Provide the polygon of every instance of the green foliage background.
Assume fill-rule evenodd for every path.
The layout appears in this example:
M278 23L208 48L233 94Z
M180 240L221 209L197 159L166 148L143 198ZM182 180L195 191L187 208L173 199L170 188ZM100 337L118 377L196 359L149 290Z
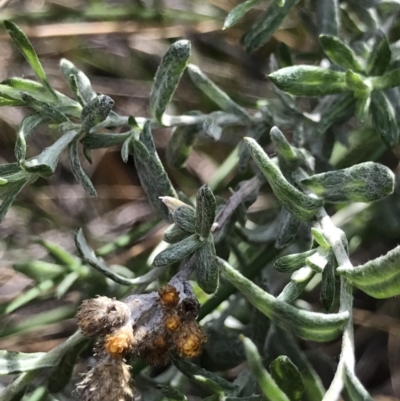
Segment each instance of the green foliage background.
M5 29L0 37L3 54L0 89L0 142L1 248L0 363L0 400L69 400L79 375L91 360L91 349L76 330L75 312L81 301L99 294L117 298L158 288L179 270L180 261L194 253L199 265L192 282L202 306L199 319L209 336L203 355L194 361L177 360L160 370L135 361L131 364L136 386L144 400L178 399L293 400L363 400L400 398L398 341L399 247L400 222L397 176L400 108L399 23L400 2L393 0L244 1L173 2L139 1L12 2L1 11ZM168 207L158 196L179 197L184 203L196 203L195 213ZM160 240L171 222L165 238L175 245L168 247ZM210 232L215 213L217 225Z

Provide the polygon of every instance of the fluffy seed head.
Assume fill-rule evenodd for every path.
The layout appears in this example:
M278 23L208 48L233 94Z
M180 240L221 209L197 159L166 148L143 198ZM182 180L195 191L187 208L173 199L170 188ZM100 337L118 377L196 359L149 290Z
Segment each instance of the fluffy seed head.
M133 341L133 333L132 327L129 323L117 329L112 333L107 335L105 339L104 345L106 352L114 358L123 358L128 352L131 349Z
M121 359L113 359L107 358L100 361L86 373L78 384L76 389L81 401L102 401L106 400L125 401L133 401L134 397L134 391L131 385L131 376L129 371L130 367Z
M83 301L77 313L78 323L79 327L83 333L85 335L90 337L108 334L111 330L113 328L121 326L129 320L130 314L129 308L125 303L103 296Z
M189 321L182 325L181 330L177 331L174 337L175 345L177 351L179 356L187 358L192 358L196 357L200 355L202 351L202 347L206 340L206 336L196 321Z

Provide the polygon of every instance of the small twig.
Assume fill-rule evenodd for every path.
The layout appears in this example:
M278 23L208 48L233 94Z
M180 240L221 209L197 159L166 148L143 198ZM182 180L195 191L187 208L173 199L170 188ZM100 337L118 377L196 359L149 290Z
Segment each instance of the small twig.
M220 211L217 215L215 220L214 227L214 239L218 239L218 234L223 226L232 215L242 202L247 200L254 196L254 194L259 190L263 183L262 178L256 176L251 179L243 183L239 190L233 193L233 194L229 199L226 205Z

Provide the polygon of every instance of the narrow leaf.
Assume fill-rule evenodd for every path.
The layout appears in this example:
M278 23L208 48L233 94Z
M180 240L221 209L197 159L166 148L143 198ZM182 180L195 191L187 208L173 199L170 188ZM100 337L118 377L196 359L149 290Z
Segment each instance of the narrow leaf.
M324 51L331 61L341 67L347 70L349 69L359 73L364 73L363 69L356 56L352 49L348 46L342 41L335 36L323 34L319 38Z
M223 30L231 27L237 23L252 7L263 1L264 0L247 0L233 8L229 13L225 19L223 27Z
M13 265L13 269L19 272L24 274L37 282L40 282L49 279L53 279L61 275L65 272L65 269L61 266L57 264L51 263L44 261L37 260L33 260L28 262L22 263L18 263Z
M32 107L35 110L40 112L48 117L52 121L56 123L61 123L69 121L68 117L62 112L57 109L57 108L46 102L36 99L32 96L26 93L22 93L21 96L28 106Z
M153 262L153 266L162 266L171 264L182 260L198 249L203 244L195 233L179 242L175 243L171 245L166 249L158 254L155 258Z
M10 21L4 21L4 25L10 36L32 68L36 75L43 85L46 88L53 98L57 99L57 96L52 88L48 82L47 77L40 62L36 53L32 45L27 37L21 29L14 23Z
M336 289L335 286L335 261L333 255L330 255L328 262L325 267L322 273L322 277L320 299L321 303L326 311L329 311L332 307L334 302Z
M340 27L340 9L338 0L319 0L316 4L318 33L323 34L327 34L331 35L338 36L339 31Z
M270 372L272 377L282 391L286 394L290 401L300 401L302 398L305 389L303 380L299 370L287 356L282 355L277 358L273 361L269 367Z
M61 59L60 64L60 68L63 75L67 83L71 84L71 76L75 77L74 78L74 82L77 85L78 95L72 87L71 88L77 96L77 97L82 99L84 104L86 104L93 100L97 95L93 89L90 81L88 77L72 63L65 59Z
M195 231L195 223L196 219L195 210L191 207L187 205L176 208L172 214L172 218L176 225L183 230L188 233L193 234Z
M300 1L298 0L286 0L283 7L275 0L266 11L255 23L243 37L242 40L247 52L252 52L258 49L270 39L279 27L284 19L289 13L292 8Z
M397 247L382 256L372 260L362 265L349 269L338 267L337 272L345 277L354 285L373 297L378 298L388 298L400 294L400 276L398 267L400 262L400 246Z
M196 275L198 284L207 294L211 294L215 293L218 287L219 283L219 274L218 267L215 260L216 256L216 252L211 234L205 244L198 249L195 253L196 261Z
M230 113L240 116L248 120L248 115L246 111L232 100L227 94L210 80L200 69L200 68L192 64L188 64L188 69L189 75L193 83L215 103L223 110Z
M295 271L304 266L305 266L306 260L309 256L313 255L315 251L314 249L308 251L300 253L288 255L281 257L274 262L274 268L279 271L285 273L290 273Z
M167 385L158 384L157 386L156 384L156 388L161 391L161 392L168 400L175 401L188 401L187 397L179 391L174 388Z
M346 73L334 71L321 67L306 65L300 65L283 68L268 75L268 78L281 90L295 96L307 96L309 97L320 96L348 91L349 89L346 84Z
M69 144L69 159L72 172L75 178L82 186L85 190L92 197L96 197L97 193L90 179L87 175L83 169L79 158L78 149L78 144L79 136L76 136L74 140Z
M117 145L119 145L124 142L129 138L131 134L129 131L125 133L117 134L98 134L94 133L85 135L82 141L83 146L89 149L94 149L105 148Z
M370 54L367 64L367 71L370 76L379 76L383 75L389 65L391 58L391 51L389 43L385 35L382 31L378 31L374 46Z
M20 373L47 367L53 367L54 361L44 358L46 354L45 352L29 353L15 352L4 350L0 350L0 375L7 375Z
M252 157L267 179L275 195L285 208L296 217L300 220L307 221L312 221L315 217L316 212L323 206L323 200L319 198L309 196L301 192L289 183L278 168L269 158L257 142L250 138L245 138L246 143L248 146Z
M44 149L40 155L34 158L24 161L23 166L25 170L29 172L36 173L42 176L47 177L51 176L54 172L57 166L60 155L64 150L75 138L78 134L78 132L72 130L61 136L54 144L49 147Z
M190 56L191 48L190 42L186 40L180 40L171 45L171 46L163 57L156 73L150 95L150 108L152 116L160 123L167 105L171 99L178 85L180 79L185 69Z
M275 247L278 249L282 249L294 241L297 235L299 228L300 224L300 220L291 213L287 211L283 206L276 220L277 226L275 232L277 229L277 234L275 242Z
M169 244L173 244L178 242L182 240L189 235L188 232L185 231L175 224L173 224L168 227L164 233L163 240Z
M261 358L255 345L250 339L243 336L241 336L244 345L246 356L250 370L256 378L259 385L263 393L267 399L277 401L290 401L286 394L282 391L274 380L271 376L265 369L262 363Z
M364 162L345 169L318 174L301 181L305 185L313 192L326 201L334 203L349 201L356 202L372 202L383 199L393 192L395 179L393 172L388 168L378 163L370 162Z
M328 341L337 337L340 333L348 318L348 312L342 312L335 314L326 314L310 312L304 310L300 310L277 299L253 283L242 275L221 258L216 258L217 262L224 275L253 305L278 325L298 336L318 342Z
M207 238L209 235L213 224L215 219L216 206L216 202L215 197L212 191L208 185L204 185L197 191L196 202L196 222L195 226L196 232L201 238Z
M39 113L35 113L25 117L22 121L19 127L17 134L17 138L15 146L15 156L18 161L25 160L26 150L26 139L41 125L46 123L50 121L50 118L46 115Z
M376 131L380 135L382 139L389 148L393 147L399 140L399 131L397 123L394 109L392 105L387 98L383 91L373 91L371 94L371 102L370 109L372 117L372 121Z

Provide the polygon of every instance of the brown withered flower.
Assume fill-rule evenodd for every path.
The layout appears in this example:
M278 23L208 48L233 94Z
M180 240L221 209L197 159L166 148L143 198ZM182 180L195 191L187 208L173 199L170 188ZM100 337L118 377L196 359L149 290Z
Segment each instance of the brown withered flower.
M82 401L102 401L106 400L121 401L132 401L134 398L134 394L133 387L131 383L130 367L121 359L115 359L110 357L106 357L97 362L87 373L83 374L82 380L77 384L76 391Z
M171 355L175 354L187 358L194 358L201 354L206 337L196 320L199 310L199 305L189 281L181 277L178 273L168 284L157 292L146 294L134 294L128 297L123 301L118 301L105 297L99 297L83 302L77 314L80 330L87 336L96 337L95 356L98 362L85 376L77 388L84 401L95 401L103 399L94 393L101 390L101 394L106 394L104 389L118 394L114 399L122 401L129 400L129 376L124 360L129 359L140 358L150 365L161 366L169 362ZM101 381L105 371L110 368L114 370L109 374L115 378L114 390L108 376L105 380L104 388ZM124 390L118 389L121 385L120 380L124 382Z

